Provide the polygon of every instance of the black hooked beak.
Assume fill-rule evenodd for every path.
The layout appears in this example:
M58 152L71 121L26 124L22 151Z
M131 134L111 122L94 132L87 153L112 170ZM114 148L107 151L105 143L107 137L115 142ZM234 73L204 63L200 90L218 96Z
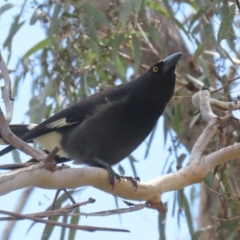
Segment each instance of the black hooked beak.
M182 55L182 53L180 52L176 53L175 53L169 56L163 60L162 61L164 64L163 71L165 74L168 70L173 68L173 67L175 68L178 62Z

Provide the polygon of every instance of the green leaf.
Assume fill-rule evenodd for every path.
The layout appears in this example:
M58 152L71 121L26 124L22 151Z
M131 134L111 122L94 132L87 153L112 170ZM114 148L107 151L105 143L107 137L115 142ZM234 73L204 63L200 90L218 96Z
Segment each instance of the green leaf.
M149 141L147 143L147 147L145 153L144 159L146 159L148 156L152 142L154 138L155 133L156 133L158 122L157 123L154 128L150 134Z
M10 51L11 49L12 40L14 36L19 30L23 25L26 22L24 21L20 22L20 23L18 22L19 18L17 17L16 17L14 22L11 26L8 36L3 44L3 48L8 47Z
M232 220L229 219L228 221L225 221L220 224L217 228L218 231L221 230L225 229L226 230L230 232L232 232L236 231L238 226L239 226L239 221L238 219Z
M54 37L50 37L45 39L41 41L31 48L24 54L23 58L27 58L38 51L39 50L49 47L51 44L52 46L53 41L58 41L60 39L59 36L52 36Z
M89 37L95 40L97 40L97 34L95 26L93 22L92 16L91 18L88 14L84 13L83 16L85 24L86 32L88 33Z
M118 173L119 171L120 175L124 176L122 175L125 175L125 171L122 165L120 164L118 164Z
M199 66L201 67L201 71L202 70L206 80L204 82L205 85L210 86L211 86L213 78L212 80L212 76L211 69L209 69L209 66L207 61L206 60L203 56L200 56L198 60Z
M193 117L189 124L189 129L191 129L200 118L201 114L198 114L194 116Z
M138 38L135 34L133 35L132 36L132 53L134 61L134 71L137 72L139 68L141 61L141 44L139 38L139 36Z
M116 61L114 65L115 67L115 71L116 69L117 74L122 80L126 78L125 76L126 74L126 69L123 64L120 57L117 55L116 57Z
M167 106L165 109L164 118L164 146L166 145L167 141L168 134L170 127L171 129L170 122L172 121L173 117L173 115L171 111L170 107Z
M210 41L210 37L206 39L199 45L194 54L194 60L196 64L198 59L198 58L203 51L205 47L208 43Z
M77 18L77 15L69 13L70 12L65 12L62 14L62 18L63 17L71 19Z
M112 50L113 48L112 52L112 56L114 60L115 59L117 52L119 49L121 45L125 38L125 34L123 33L119 33L121 34L117 34L114 38L112 42Z
M223 46L222 48L221 44L219 44L219 47L224 54L233 64L234 66L235 64L235 63L230 54L229 55L229 51L227 51Z
M178 20L175 18L173 18L173 19L178 27L185 33L188 38L189 38L189 36L188 32L185 28L183 24Z
M159 239L164 240L168 239L166 237L166 230L165 232L166 228L166 216L168 215L164 214L160 214L159 212L158 219L159 231L160 237ZM167 207L167 202L166 205Z
M199 240L202 234L205 230L198 230L200 231L196 231L192 236L192 240Z
M45 19L45 22L47 18L48 18L45 12L39 9L37 9L33 14L31 18L30 19L30 25L34 25L38 20L44 21Z
M191 34L194 35L200 33L201 27L201 25L200 24L196 24L196 26L192 29Z
M213 8L213 4L210 4L210 5L200 8L200 9L197 13L193 15L193 19L192 17L190 24L189 25L189 30L188 30L189 32L195 22L204 15L208 12Z
M123 26L125 26L128 19L130 15L130 14L134 9L134 0L129 0L125 1L125 2L120 10L120 20Z
M172 4L169 0L162 0L162 2L164 6L164 7L169 14L170 14L170 18L174 18L175 14L175 11L173 11Z
M134 155L129 155L128 157L133 173L134 177L137 177L137 173L136 168L134 164L134 162L138 162L137 161L133 156Z
M146 4L147 6L160 13L167 18L170 18L171 17L169 13L163 8L162 8L160 4L155 2L151 0L148 0Z
M59 240L64 240L65 238L67 228L65 227L61 227L60 237ZM68 217L67 215L66 215L62 217L62 223L67 223Z
M48 14L44 14L42 18L43 21L46 22L51 22L51 26L52 27L48 28L48 35L50 36L54 35L58 35L59 33L60 22L59 19L61 16L62 9L62 5L60 4L55 4L53 9L53 13L51 18L49 18Z
M111 27L110 21L108 19L105 15L103 15L101 11L100 11L96 8L91 5L91 4L86 3L82 5L82 10L89 15L89 16L94 17L95 21L97 24L104 25L106 27L110 29Z
M197 11L199 9L198 4L194 1L187 1L186 3L190 5L193 9Z
M9 61L11 57L12 47L12 41L13 37L22 26L25 22L26 21L19 23L20 18L23 13L23 10L27 2L27 0L25 0L22 5L21 8L20 13L14 17L14 21L10 28L9 33L4 43L3 44L3 48L7 47L9 51L9 53L8 57L7 62Z
M42 230L42 235L41 240L46 240L50 239L51 236L55 228L55 226L46 224L43 231ZM51 216L53 217L49 218L50 220L54 221L58 221L60 217L61 216ZM57 207L55 208L61 208L59 207L55 206Z
M9 3L6 4L0 7L0 15L2 18L2 14L6 11L12 8L13 6L14 8L14 5Z
M55 228L55 226L46 224L44 229L42 233L42 235L40 239L45 240L46 238L46 240L50 239L50 237L53 232ZM69 199L69 198L64 192L57 200L56 202L55 209L60 209L64 202L68 201ZM75 193L82 191L83 189L81 190L78 189L69 191L67 192L71 195L73 195L74 192ZM48 219L55 221L59 221L57 220L61 217L57 216L53 216ZM51 206L46 209L46 211L47 211L51 209ZM31 227L36 224L34 222L31 226Z
M177 104L174 109L175 110L174 115L174 120L173 118L174 122L173 121L174 125L174 129L177 134L180 134L181 132L180 124L181 120L180 121L181 115L181 105L179 104Z
M21 163L21 161L19 151L15 150L13 152L12 150L13 158L14 162L17 163Z
M229 15L223 18L222 23L221 21L220 27L219 29L217 39L219 44L223 39L225 39L226 38L228 34L230 29L231 29L232 24L235 14L235 4L232 4L229 8Z
M69 235L68 240L74 240L75 238L76 233L77 229L70 229L69 231ZM70 222L70 224L78 224L80 217L80 215L78 216L72 216ZM72 213L76 214L80 214L80 209L81 208L76 208L74 212Z
M185 211L186 218L187 220L187 224L189 229L190 235L193 235L194 230L193 225L193 221L191 212L189 203L185 194L183 194L183 203Z
M193 225L193 221L190 209L190 206L187 198L185 194L183 189L178 191L179 196L178 197L179 205L180 209L184 208L186 218L188 227L189 229L190 234L192 237L194 230ZM180 216L179 215L179 220L180 220ZM180 221L179 222L180 225Z
M89 38L87 39L86 39L85 43L86 45L93 54L94 55L93 58L95 58L97 61L98 63L100 59L100 48L98 44L93 40Z
M182 166L182 164L187 155L185 154L181 154L177 159L177 161L178 165Z
M31 19L30 17L30 25L33 25L40 19L42 18L39 16L39 13L37 9L35 12L34 10L34 14L33 12Z

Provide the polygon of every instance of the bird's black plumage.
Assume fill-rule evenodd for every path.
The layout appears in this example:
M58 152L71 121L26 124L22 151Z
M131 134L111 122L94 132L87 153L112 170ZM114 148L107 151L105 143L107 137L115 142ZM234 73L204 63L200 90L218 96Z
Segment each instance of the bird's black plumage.
M85 163L92 166L100 166L92 159L96 157L110 165L114 165L126 157L147 137L154 127L158 119L162 114L167 104L173 95L175 83L175 68L182 54L176 53L167 58L154 64L149 70L133 81L117 86L105 90L83 100L63 110L47 119L27 132L21 139L27 142L35 141L44 147L47 151L51 151L57 146L60 148L59 157L65 159L73 159L77 163ZM14 149L11 145L0 151L1 156Z

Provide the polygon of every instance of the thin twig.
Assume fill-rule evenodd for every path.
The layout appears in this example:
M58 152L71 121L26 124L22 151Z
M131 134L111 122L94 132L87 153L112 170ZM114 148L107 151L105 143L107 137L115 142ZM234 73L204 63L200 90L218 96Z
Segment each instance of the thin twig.
M146 203L144 204L137 204L132 207L115 209L110 210L102 211L91 213L86 213L82 212L79 214L76 215L94 216L107 216L111 215L127 213L135 211L138 211L143 209L146 208L147 204ZM74 215L76 214L71 214Z
M63 189L58 189L56 192L52 205L51 210L53 211L55 208L56 202L59 195L62 190Z
M56 161L54 159L56 155L59 150L58 146L57 148L56 146L47 156L44 160L43 163L45 168L51 171L55 171L57 169L56 165Z
M85 217L93 216L91 217L98 216L107 216L132 212L141 210L147 207L149 207L149 203L141 204L137 204L131 207L127 208L123 208L108 210L90 213L86 213L82 212L80 213L68 214L78 207L91 203L95 202L95 199L89 198L89 200L84 202L80 203L73 204L62 208L50 211L40 212L29 214L25 214L22 216L31 217L44 218L48 217L57 216L66 216L64 215L73 216L87 216ZM15 216L10 216L12 217L2 217L1 216L0 221L16 221L23 220L26 218L19 218Z
M3 210L0 210L1 215L2 214L9 215L18 219L26 219L41 223L48 224L50 225L64 227L72 229L76 229L81 230L93 232L96 231L104 231L123 232L128 232L130 231L125 229L109 228L99 227L87 226L83 226L75 224L72 224L62 223L50 220L45 220L37 217L29 216L17 213L7 211Z
M75 203L76 205L76 202L72 196L70 195L66 189L63 189L63 190L68 197L74 205Z
M141 33L146 43L152 51L156 56L159 56L159 53L158 52L154 47L148 38L145 32L142 28L140 24L138 23L137 22L137 27L138 29Z
M134 62L134 60L128 55L122 52L118 52L118 55L126 59L132 61L130 62ZM149 68L149 66L145 64L140 64L140 67L146 70L150 69Z
M11 96L11 80L8 73L6 64L5 63L3 57L2 59L1 50L0 53L0 67L4 81L5 86L1 86L2 96L4 103L6 111L6 116L5 118L9 125L10 121L11 123L13 113L11 101L13 100Z
M92 203L96 202L95 201L95 199L91 198L89 198L89 200L83 202L70 205L58 209L41 212L39 212L28 214L24 214L24 216L28 216L33 217L43 218L57 216L61 216L66 215L70 216L74 216L77 214L68 214L70 213L75 209L78 207ZM12 216L10 217L2 217L1 216L0 221L16 221L23 220L26 218L19 218ZM81 213L77 215L82 215ZM0 212L1 214L1 209Z
M239 79L240 79L240 75L239 77L237 77L233 79L229 80L221 87L215 90L210 92L212 94L217 92L223 89L228 85L233 82Z

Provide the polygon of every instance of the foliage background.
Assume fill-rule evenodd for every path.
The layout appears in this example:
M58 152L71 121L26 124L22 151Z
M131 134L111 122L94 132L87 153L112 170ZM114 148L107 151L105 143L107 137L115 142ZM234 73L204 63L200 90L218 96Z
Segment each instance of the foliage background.
M164 1L146 0L110 1L106 0L76 1L25 1L8 1L1 3L0 16L0 27L2 48L10 67L11 77L14 82L14 95L17 102L30 96L27 109L25 109L26 101L14 114L20 110L26 112L25 121L38 122L72 103L82 99L106 87L128 81L143 72L153 63L175 52L183 52L182 60L177 70L177 82L174 94L185 97L172 100L159 124L140 149L115 168L122 173L140 176L142 180L151 179L160 174L176 170L176 166L187 163L187 151L191 151L192 146L203 129L200 114L194 116L195 111L191 104L191 95L202 88L212 90L225 84L230 80L239 75L239 4L231 1L197 1ZM225 197L220 197L204 187L193 186L186 190L181 190L164 197L169 209L167 216L147 215L154 227L147 232L153 232L152 238L173 239L171 225L178 225L178 233L184 238L198 239L203 232L202 239L235 239L238 235L237 221L223 222L212 219L208 215L213 215L224 219L238 215L239 194L238 161L233 161L220 168L212 182L209 174L204 183ZM138 226L139 215L134 215L127 225L126 223L130 215L118 217L118 224L130 229L139 238L145 239L150 236L144 234L146 229L144 224ZM238 95L238 81L228 85L220 92L212 96L225 101ZM233 122L225 131L224 146L239 140L238 126ZM75 232L54 229L55 234L60 234L61 238L75 239ZM32 202L31 198L42 200L43 192L38 194L36 189L32 195L24 194L25 201ZM40 237L48 239L54 228L40 229ZM112 224L111 218L96 220L96 225L108 226ZM104 207L102 200L106 194L91 192L101 203L96 211ZM212 151L219 148L219 140L217 136L207 150ZM120 200L111 198L106 199L106 206L110 202L114 203L112 207L121 206ZM25 161L22 156L15 152L11 161ZM29 30L18 41L14 41L27 25ZM77 219L65 218L60 221L74 221L83 224L83 218ZM87 191L77 190L76 196L80 199ZM14 49L27 49L17 56ZM92 234L88 237L95 238L100 237L99 233ZM59 204L66 204L65 199L60 199ZM94 220L90 218L88 225L94 224ZM51 201L44 204L44 210ZM89 211L95 211L92 205ZM114 237L121 234L108 235ZM36 211L34 206L30 211Z

